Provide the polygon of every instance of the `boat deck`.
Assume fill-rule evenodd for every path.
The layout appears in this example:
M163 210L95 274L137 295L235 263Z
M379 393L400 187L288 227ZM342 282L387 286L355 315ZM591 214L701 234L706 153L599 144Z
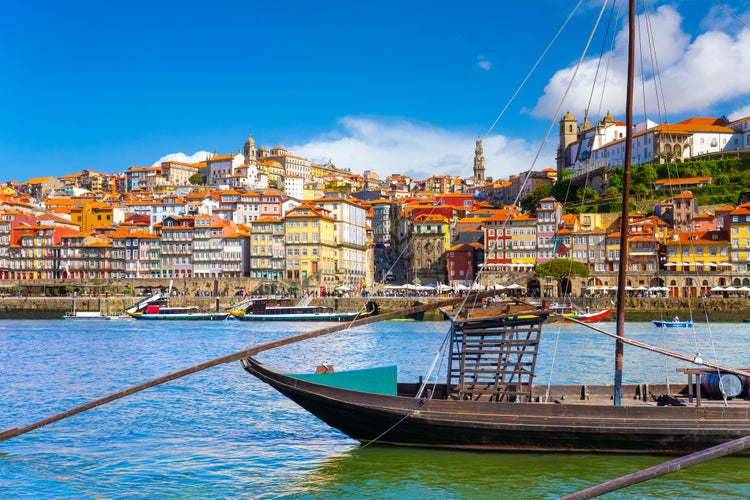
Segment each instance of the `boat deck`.
M669 388L664 384L625 384L623 388L621 406L637 407L667 405L676 406L719 407L729 406L733 407L744 406L750 407L750 400L747 396L724 399L702 396L699 387L692 385L692 391L688 391L688 385L682 384L670 384ZM534 386L532 390L532 402L548 402L567 405L584 405L599 404L610 407L613 403L613 386L563 385L550 386L549 396L545 386ZM414 397L421 384L398 383L398 395ZM448 399L445 384L440 384L436 386L429 385L428 389L432 391L434 398ZM481 396L474 401L491 400L489 397Z

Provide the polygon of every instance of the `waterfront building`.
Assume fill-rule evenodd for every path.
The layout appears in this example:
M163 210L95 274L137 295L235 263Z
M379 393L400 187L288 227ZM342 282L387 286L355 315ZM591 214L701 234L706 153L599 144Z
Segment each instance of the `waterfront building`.
M285 220L286 244L286 260L285 267L287 280L292 281L306 289L324 287L331 292L336 285L336 265L337 261L336 246L335 220L326 209L314 205L310 202L305 202L286 213Z
M158 236L147 232L138 226L124 225L108 236L112 239L113 259L113 273L116 277L127 278L154 278L160 276L160 240Z
M194 253L193 244L194 239L195 217L178 217L170 216L154 226L155 234L160 237L160 248L161 264L160 269L162 278L168 278L189 277L193 275L193 257ZM212 255L205 255L201 253L198 258L203 262L211 262ZM203 247L203 251L209 251ZM206 270L204 266L201 271Z
M353 290L359 288L368 287L372 284L366 282L367 267L372 267L372 262L367 262L367 245L366 220L368 209L355 200L347 199L345 194L334 191L327 191L325 197L313 201L314 206L325 210L334 220L334 243L336 247L336 257L335 276L338 284L343 285Z
M732 271L739 273L744 273L750 270L750 202L740 205L729 213L725 218L724 227L729 229L731 250Z
M238 278L249 276L249 268L247 264L247 256L250 250L249 236L247 232L234 227L225 234L222 240L223 245L221 273L217 276Z
M231 269L229 276L239 277L243 275L243 242L235 240L229 245L224 240L237 232L237 227L234 223L215 216L204 215L193 218L192 237L192 274L197 277L219 277L224 275L224 269ZM230 256L224 252L233 252Z
M511 255L511 244L513 227L510 223L511 213L507 210L497 210L493 216L483 219L483 226L484 233L483 237L484 245L484 270L492 272L507 272L513 262Z
M479 256L482 252L482 245L478 243L470 244L458 244L450 248L446 259L448 280L447 284L452 287L458 285L471 286L478 272L478 265L481 260Z
M450 226L447 218L438 214L423 214L415 217L413 221L413 227L410 239L408 257L409 266L408 273L408 281L417 284L422 283L426 284L447 283L446 251L450 248Z
M254 220L250 229L250 250L249 267L250 277L273 281L282 281L285 277L285 225L284 220L278 217L270 217L266 216Z
M60 243L60 264L62 271L62 279L81 280L109 279L119 277L114 275L112 267L112 240L91 233L80 232L62 236Z
M672 238L665 243L666 262L665 266L668 271L696 273L692 276L686 277L682 286L678 286L678 282L672 277L668 278L667 285L670 289L670 297L692 297L705 296L711 294L711 287L708 280L701 278L696 274L708 274L723 270L729 266L728 262L730 243L729 234L725 231L707 231L705 232L675 232Z
M562 248L558 240L558 230L562 220L562 204L552 197L548 197L540 200L537 210L537 263L543 263L554 259L558 257L558 250Z
M32 227L36 224L36 218L32 215L11 210L0 212L0 279L10 279L11 275L15 276L20 269L20 245L19 243L20 233L15 229L22 225Z
M525 213L512 216L510 223L510 227L511 233L510 246L506 240L506 257L508 254L508 247L510 249L510 270L532 271L535 266L537 261L537 219L532 214Z

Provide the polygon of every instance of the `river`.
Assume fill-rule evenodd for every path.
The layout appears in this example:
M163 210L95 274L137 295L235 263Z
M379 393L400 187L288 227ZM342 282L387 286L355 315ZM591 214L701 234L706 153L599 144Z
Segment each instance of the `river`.
M356 442L328 427L245 372L238 363L216 367L137 394L0 443L0 493L3 497L58 498L266 498L289 497L370 498L497 498L552 498L664 461L650 456L534 453L480 453L377 447L359 448ZM261 343L322 326L311 323L183 322L0 320L0 430L23 426L113 392L189 366ZM328 360L339 370L398 363L400 380L407 381L424 374L447 330L448 322L383 322L262 353L258 359L290 372L312 371L316 365ZM539 357L536 383L609 383L614 368L613 340L575 324L545 326ZM750 498L746 475L750 458L732 457L718 460L614 493L613 498ZM660 330L647 323L627 323L628 335L642 341L735 366L748 366L748 325L723 323L686 330ZM665 377L683 383L674 368L686 365L626 346L625 382L663 382ZM613 331L613 322L603 327Z

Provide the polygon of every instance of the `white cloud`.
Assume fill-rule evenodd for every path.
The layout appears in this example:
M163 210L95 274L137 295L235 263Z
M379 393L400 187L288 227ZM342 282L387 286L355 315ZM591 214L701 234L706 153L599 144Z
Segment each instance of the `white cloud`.
M693 38L682 29L682 18L673 6L660 6L650 17L659 73L655 84L649 55L644 53L646 109L650 118L658 120L659 107L655 98L657 83L666 103L666 119L685 115L708 112L720 106L731 106L732 100L750 95L750 80L746 76L750 71L750 33L745 29L734 36L711 28ZM592 121L608 111L624 120L626 72L626 33L623 29L618 34L607 72L605 93L602 99L602 81L606 63L601 66L589 115ZM583 65L561 111L571 110L580 120L584 109L588 106L597 64L596 59L587 59ZM545 87L544 94L529 113L539 117L552 116L564 92L574 68L573 66L557 71ZM636 67L635 114L643 116L641 69ZM636 43L636 49L649 46L645 32L646 20L642 15L638 23L643 33L643 44ZM641 60L640 54L636 54L636 62ZM603 106L599 110L600 99Z
M449 130L413 121L370 117L346 117L340 121L343 131L318 138L302 144L291 145L288 150L322 164L331 159L339 168L348 168L355 172L374 170L383 177L392 173L400 173L418 179L425 179L435 174L442 174L466 177L473 175L473 161L476 136L462 131ZM497 179L507 177L529 168L538 147L523 140L494 135L483 139L486 175ZM538 170L554 166L554 152L548 152L534 167Z
M482 69L486 71L490 70L492 66L492 62L486 59L485 56L481 55L477 57L477 66Z
M750 104L748 104L736 109L727 115L730 120L732 121L736 120L750 116Z
M212 153L205 151L198 151L189 156L182 152L169 154L162 157L151 166L159 166L163 162L169 161L173 161L185 163L196 163L204 161L212 156Z

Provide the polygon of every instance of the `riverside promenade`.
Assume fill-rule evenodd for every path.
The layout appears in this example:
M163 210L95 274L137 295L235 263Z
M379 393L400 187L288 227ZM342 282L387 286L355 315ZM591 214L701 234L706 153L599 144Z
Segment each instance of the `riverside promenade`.
M647 321L672 317L676 315L685 318L693 317L695 322L702 322L707 315L712 322L721 321L739 322L750 319L750 299L713 297L696 299L670 298L629 298L626 305L626 321ZM61 318L75 306L76 311L99 311L104 315L116 315L144 298L124 295L104 297L24 297L7 296L0 297L0 319L30 319L43 318L50 319ZM417 302L426 304L446 297L423 296L401 297L371 296L367 297L315 298L311 304L335 307L339 310L358 310L370 301L376 302L383 313L409 308ZM222 296L217 298L212 296L178 296L170 298L170 305L181 307L193 306L206 310L227 310L242 299L236 296ZM610 298L577 298L573 300L577 306L594 310L614 308ZM441 320L441 314L436 311L425 315L425 319ZM551 303L559 299L553 297L548 299ZM614 322L614 313L607 319ZM288 299L291 304L297 299Z

